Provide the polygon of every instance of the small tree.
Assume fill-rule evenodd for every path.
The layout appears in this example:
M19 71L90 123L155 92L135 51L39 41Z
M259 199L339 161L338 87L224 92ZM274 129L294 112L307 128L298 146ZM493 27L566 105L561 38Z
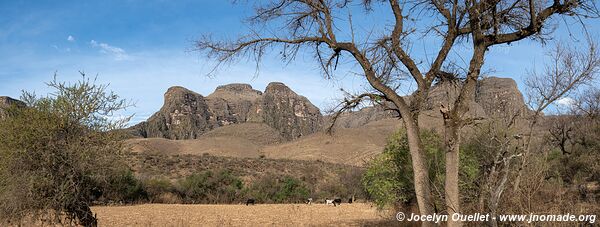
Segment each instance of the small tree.
M53 81L46 84L55 91L46 97L38 97L33 93L23 92L22 99L28 106L24 108L10 108L8 117L0 121L0 220L21 222L24 218L45 219L53 223L59 223L66 219L85 226L94 226L98 223L90 208L92 200L115 173L122 170L124 166L119 161L119 155L124 149L123 136L113 130L125 127L128 119L110 120L114 112L126 108L128 103L112 92L107 92L107 85L95 85L96 80L91 80L82 73L83 79L74 84L58 82L55 76Z

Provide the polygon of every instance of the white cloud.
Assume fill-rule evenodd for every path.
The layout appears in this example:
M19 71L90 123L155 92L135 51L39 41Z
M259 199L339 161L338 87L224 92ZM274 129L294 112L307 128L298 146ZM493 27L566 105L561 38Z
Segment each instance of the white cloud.
M70 34L67 38L67 41L72 42L76 41L74 40L76 39L72 36Z
M95 48L100 48L100 52L106 54L112 55L115 59L116 60L127 60L132 58L126 53L126 51L121 48L109 45L109 44L104 43L100 43L94 40L90 40L90 45Z
M576 101L574 99L567 97L556 100L556 103L558 106L563 107L569 108L575 105L576 103Z

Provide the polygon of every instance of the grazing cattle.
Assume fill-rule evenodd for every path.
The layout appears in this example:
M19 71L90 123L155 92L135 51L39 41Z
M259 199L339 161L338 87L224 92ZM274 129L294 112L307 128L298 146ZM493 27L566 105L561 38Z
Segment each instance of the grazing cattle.
M325 202L326 200L326 205L331 205L329 204L336 206L334 204L334 200L329 200L327 197L326 199Z
M308 198L306 202L306 203L310 205L311 203L312 205L312 201L313 199L312 198Z
M353 203L354 199L355 198L349 198L348 203L351 204Z
M246 206L251 205L255 205L255 199L248 199L246 202Z
M335 199L333 201L334 206L337 206L341 204L341 199L339 198Z

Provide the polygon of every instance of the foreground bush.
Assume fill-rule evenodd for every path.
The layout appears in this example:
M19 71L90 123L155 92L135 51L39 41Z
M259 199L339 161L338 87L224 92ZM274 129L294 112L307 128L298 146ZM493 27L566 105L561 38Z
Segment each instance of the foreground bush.
M27 104L26 108L15 107L8 110L8 115L0 121L0 220L18 222L25 218L43 218L52 222L58 222L66 218L85 226L96 226L96 220L89 206L101 186L110 184L111 177L124 168L118 157L123 148L123 137L112 130L122 128L127 120L112 122L109 117L115 112L126 107L126 103L115 94L107 92L105 85L96 85L84 76L83 80L73 84L66 84L55 80L47 84L55 91L48 97L39 97L25 92L21 98Z
M411 203L416 202L411 158L409 153L408 142L406 135L402 130L393 134L389 139L383 153L374 158L367 166L367 170L363 176L362 183L371 200L380 208L391 206L397 206L403 203ZM421 135L429 171L429 179L433 187L438 189L437 195L443 195L445 169L444 152L444 145L441 139L434 131L422 130ZM461 184L461 190L473 187L474 181L478 174L478 163L471 152L461 152L461 164L460 168ZM435 207L443 207L443 198L439 196L434 198Z

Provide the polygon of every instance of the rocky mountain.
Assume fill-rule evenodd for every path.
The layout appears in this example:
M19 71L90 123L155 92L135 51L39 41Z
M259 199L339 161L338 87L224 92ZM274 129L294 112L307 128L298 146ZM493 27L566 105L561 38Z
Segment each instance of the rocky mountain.
M530 111L525 104L523 96L514 80L510 78L487 77L478 81L475 96L475 100L470 105L470 111L466 114L472 117L484 118L497 117L511 117L511 115L525 116ZM432 87L429 93L429 98L420 117L428 121L438 121L433 124L442 124L440 111L439 110L440 105L451 106L459 95L461 84L457 83L445 82L436 85ZM395 117L394 113L384 110L380 107L368 107L357 111L343 114L336 122L336 127L352 128L359 127L373 121ZM428 122L419 122L429 126ZM411 97L404 97L408 99Z
M186 139L195 138L203 133L212 129L216 123L211 117L208 106L204 97L199 94L182 87L176 86L168 89L164 96L164 104L158 112L154 114L146 121L134 126L137 132L143 137L161 137L171 139Z
M319 109L310 102L307 98L298 95L283 83L273 82L268 85L261 99L256 103L251 121L256 122L263 122L281 132L283 137L289 140L293 139L319 131L322 126L322 116Z
M206 97L206 101L210 107L211 115L217 121L220 126L237 123L240 123L249 121L252 111L251 111L255 104L262 96L262 91L254 90L249 84L230 84L217 87L213 93Z
M321 129L323 118L318 108L311 103L308 99L295 93L283 83L273 82L268 85L264 93L253 89L249 84L232 84L220 86L211 94L205 97L182 87L170 87L165 94L163 107L146 121L137 125L132 128L137 135L144 137L158 137L177 140L184 139L194 139L203 134L216 128L232 124L238 124L247 122L264 123L279 132L284 139L289 140L316 132Z
M528 115L531 111L525 103L522 93L520 92L516 83L513 79L509 78L488 77L479 81L476 94L475 100L483 109L488 117L505 115L508 111L509 114L516 114L522 116Z
M14 105L22 107L26 106L24 105L26 104L21 101L7 96L0 96L0 118L1 118L5 117L6 113L6 109Z

